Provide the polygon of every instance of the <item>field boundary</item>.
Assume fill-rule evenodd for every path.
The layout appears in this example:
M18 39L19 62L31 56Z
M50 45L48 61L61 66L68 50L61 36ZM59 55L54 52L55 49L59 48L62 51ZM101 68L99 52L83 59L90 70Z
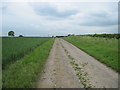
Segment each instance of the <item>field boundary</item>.
M27 55L23 58L10 65L6 70L3 70L3 88L35 88L37 83L37 80L40 74L44 67L44 65L49 55L49 54L54 42L54 39L51 39L49 40L35 49L33 52L29 53L29 55Z

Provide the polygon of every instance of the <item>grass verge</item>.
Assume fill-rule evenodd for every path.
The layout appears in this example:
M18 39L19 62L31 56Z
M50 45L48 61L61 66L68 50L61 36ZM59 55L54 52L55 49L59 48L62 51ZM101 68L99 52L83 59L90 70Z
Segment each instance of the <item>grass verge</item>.
M32 88L36 87L37 79L39 74L42 70L46 60L49 54L51 48L54 42L54 39L50 39L50 40L41 45L32 52L29 53L29 55L27 55L23 58L10 65L9 67L4 70L3 71L3 88Z
M117 71L119 71L120 69L120 67L118 67L118 39L114 39L100 38L96 37L82 36L71 36L63 38L65 40L71 43L76 46L82 50L86 52L97 59L101 62L106 64L108 66L112 68Z

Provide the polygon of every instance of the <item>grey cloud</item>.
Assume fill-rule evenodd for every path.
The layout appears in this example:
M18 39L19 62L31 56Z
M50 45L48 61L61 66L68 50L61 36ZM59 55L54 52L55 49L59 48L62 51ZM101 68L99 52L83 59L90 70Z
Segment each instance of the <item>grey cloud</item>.
M43 6L44 5L40 6L41 5L37 6L32 5L35 11L38 15L44 16L48 16L56 18L66 18L79 12L76 10L77 11L73 10L69 10L60 12L61 11L59 11L55 8L49 5L46 4Z
M3 6L0 8L0 10L1 8L3 13L7 13L7 6Z
M117 25L118 24L116 14L118 13L110 15L110 14L105 12L101 12L97 11L99 12L94 12L89 14L85 16L84 17L82 21L83 22L75 22L71 24L76 24L82 26L106 26Z
M81 23L77 25L86 26L106 26L117 25L117 22L107 21L108 20L104 21L90 21L85 23Z
M99 17L99 18L103 18L107 16L107 13L103 11L104 12L100 11L102 12L96 12L90 13L90 16Z

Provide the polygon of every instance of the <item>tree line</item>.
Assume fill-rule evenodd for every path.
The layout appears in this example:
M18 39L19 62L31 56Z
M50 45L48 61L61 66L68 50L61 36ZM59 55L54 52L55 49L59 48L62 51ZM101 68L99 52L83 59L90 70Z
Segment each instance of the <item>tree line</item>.
M89 34L84 36L98 37L109 38L114 38L119 39L120 38L120 34Z

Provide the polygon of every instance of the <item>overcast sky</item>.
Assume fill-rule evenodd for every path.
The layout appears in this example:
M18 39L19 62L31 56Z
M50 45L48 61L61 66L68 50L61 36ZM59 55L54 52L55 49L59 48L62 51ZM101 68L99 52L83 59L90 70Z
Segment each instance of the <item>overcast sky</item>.
M2 2L2 6L0 6L0 8L2 11L1 13L0 11L0 16L2 16L2 26L2 35L7 35L8 31L13 30L15 33L15 35L19 35L21 34L27 36L39 36L58 35L66 35L70 33L71 34L80 34L99 33L116 33L118 32L118 28L117 24L118 20L118 3L116 2L74 2L74 0L71 1L73 2Z

